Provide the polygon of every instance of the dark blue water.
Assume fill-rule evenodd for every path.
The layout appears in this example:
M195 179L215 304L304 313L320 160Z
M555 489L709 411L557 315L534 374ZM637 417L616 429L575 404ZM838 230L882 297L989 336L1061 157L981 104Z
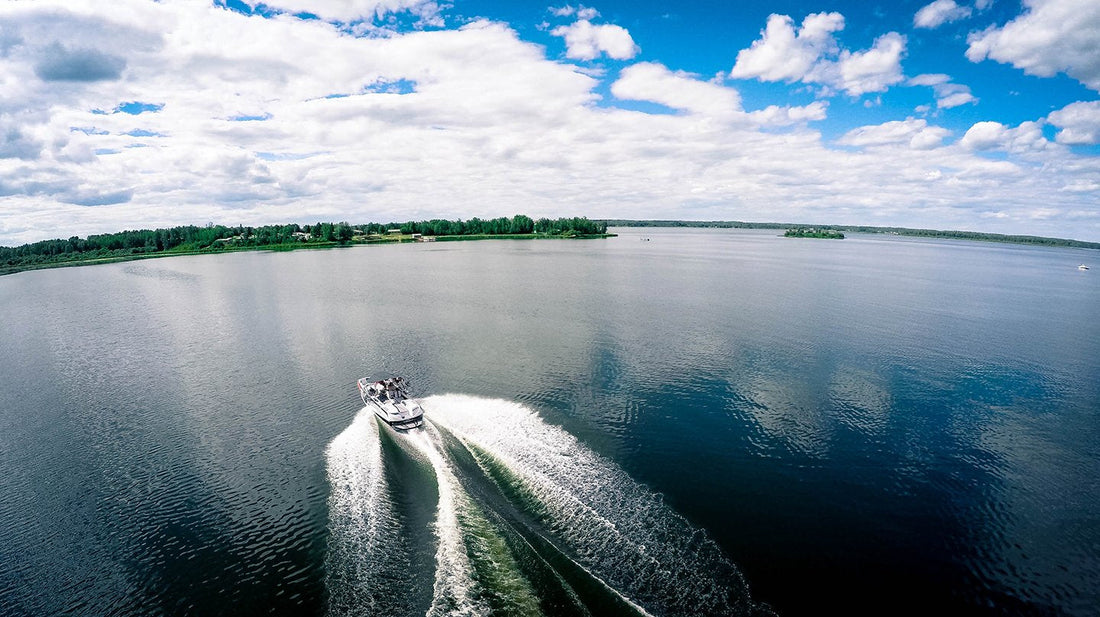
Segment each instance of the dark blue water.
M1094 615L1100 594L1100 279L1075 265L1097 261L1089 251L855 235L843 241L780 238L770 231L648 229L598 241L488 241L177 258L25 273L0 279L0 614L637 614L746 614L766 603L782 615L923 613ZM407 375L432 419L422 434L398 435L377 424L355 396L354 379L377 372Z

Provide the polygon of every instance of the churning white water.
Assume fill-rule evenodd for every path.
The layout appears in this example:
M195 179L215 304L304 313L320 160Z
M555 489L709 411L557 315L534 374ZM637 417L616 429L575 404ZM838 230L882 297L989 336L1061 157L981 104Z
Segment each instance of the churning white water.
M421 430L393 434L396 445L434 472L438 495L433 531L436 544L433 594L427 617L450 615L484 615L490 612L469 554L469 534L493 533L471 527L473 505L463 483L464 476L452 462L439 430L450 433L469 450L488 477L494 477L490 465L502 468L523 487L521 496L512 492L508 498L526 500L520 507L537 512L550 541L566 552L568 558L641 613L676 615L747 613L751 606L740 573L711 540L663 503L661 496L630 478L619 466L590 450L563 429L546 423L531 409L513 402L460 395L439 395L422 400L428 421ZM408 552L386 482L378 422L367 408L330 445L328 453L331 533L328 580L333 614L390 614L391 605L379 599L402 591L401 583L385 576Z
M425 425L422 429L407 433L397 433L400 443L408 444L431 465L437 481L439 498L435 528L438 544L436 555L436 573L434 585L432 606L428 613L429 617L449 615L462 616L488 614L488 607L474 599L474 585L471 565L467 555L458 518L458 509L465 506L466 496L452 468L441 453L440 440L429 425Z
M546 423L534 410L513 402L460 395L442 395L422 400L432 421L492 456L523 481L549 516L552 533L573 551L583 566L633 602L660 614L733 614L747 610L748 598L744 581L737 568L722 554L716 544L665 504L660 495L633 480L618 466L584 446L563 429Z
M402 571L407 554L388 493L382 460L382 452L375 415L369 408L364 408L356 416L351 425L331 442L327 451L327 471L330 484L329 510L330 538L326 560L326 581L330 596L330 613L340 615L367 613L379 614L396 607L383 591L393 583L394 573Z

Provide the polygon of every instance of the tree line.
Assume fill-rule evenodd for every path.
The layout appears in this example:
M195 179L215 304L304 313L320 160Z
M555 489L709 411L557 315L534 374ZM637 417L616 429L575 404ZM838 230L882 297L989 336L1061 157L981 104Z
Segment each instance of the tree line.
M596 235L606 233L607 225L606 221L594 221L581 217L551 219L545 218L534 220L524 215L517 215L511 218L503 217L488 219L472 218L466 221L459 220L455 221L437 219L403 223L399 227L402 233L436 236L459 235L485 235L530 234L535 233L549 235Z
M391 235L392 230L399 230L402 235L417 234L432 236L504 235L509 234L526 235L535 234L569 236L604 234L607 228L606 222L598 222L582 217L535 220L525 215L489 219L447 220L439 219L405 222L351 224L347 222L318 222L314 224L289 224L258 226L190 225L167 228L132 230L64 239L45 240L14 247L0 247L0 272L8 272L38 265L95 259L123 258L165 252L200 252L249 247L340 244L368 241Z

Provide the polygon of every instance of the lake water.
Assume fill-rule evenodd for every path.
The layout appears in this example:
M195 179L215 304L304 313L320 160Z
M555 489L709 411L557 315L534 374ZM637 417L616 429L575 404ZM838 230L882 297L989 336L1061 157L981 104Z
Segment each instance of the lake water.
M488 614L765 614L764 602L782 615L883 614L1095 615L1100 602L1100 271L1096 251L855 235L841 241L778 238L775 231L634 229L608 240L464 242L174 258L24 273L0 279L0 615ZM423 431L398 435L365 412L353 385L360 375L406 375L431 419Z

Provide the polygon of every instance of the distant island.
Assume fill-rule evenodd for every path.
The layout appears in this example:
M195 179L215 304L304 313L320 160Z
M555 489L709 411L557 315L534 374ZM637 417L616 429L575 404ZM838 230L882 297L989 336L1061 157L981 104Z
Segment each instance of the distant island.
M202 254L246 250L291 250L299 248L321 248L361 244L495 239L602 238L615 236L607 232L607 223L581 217L535 220L525 215L489 219L447 220L437 219L399 223L372 223L360 224L321 222L310 225L295 224L227 227L222 225L184 226L151 230L147 229L40 241L15 247L0 247L0 275L34 269L104 263L164 256Z
M774 229L813 228L826 228L840 232L845 232L956 239L993 242L1094 249L1100 249L1100 243L1069 239L1024 235L1012 235L966 231L938 230L914 228L838 225L816 225L792 223L725 221L644 220L614 219L601 220L610 227L690 227L713 228Z
M784 237L807 238L832 239L844 239L845 235L839 231L832 229L824 228L802 227L790 228L785 231Z

